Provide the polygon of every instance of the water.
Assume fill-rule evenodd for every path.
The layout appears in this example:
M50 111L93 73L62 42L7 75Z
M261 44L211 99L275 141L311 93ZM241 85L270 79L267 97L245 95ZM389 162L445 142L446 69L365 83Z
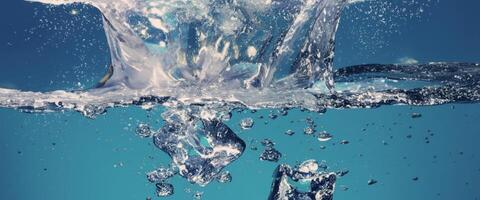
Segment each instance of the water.
M443 57L424 58L422 62L453 60L443 63L416 64L416 59L399 55L392 62L364 45L364 61L350 63L359 57L353 52L349 61L341 54L357 47L353 41L347 49L349 20L379 20L381 24L400 24L404 20L425 16L424 9L440 9L449 3L421 2L393 3L326 1L272 2L260 3L252 1L224 2L195 1L191 4L184 4L180 1L127 1L105 4L101 1L87 1L102 10L104 19L91 7L79 4L56 7L20 2L24 8L37 7L36 13L48 11L37 29L48 27L53 32L90 32L97 36L72 36L75 44L88 44L71 49L83 65L62 82L45 87L34 87L20 78L3 87L37 91L71 88L64 91L36 93L1 88L0 106L38 114L27 115L4 109L5 132L14 132L13 136L5 133L5 157L13 160L38 160L36 171L22 173L17 179L9 178L2 185L12 181L21 185L23 178L35 176L46 181L36 183L34 195L50 199L62 198L54 179L79 187L62 186L64 193L76 198L153 198L156 190L167 196L174 186L173 198L183 199L198 196L207 199L226 198L275 198L277 188L271 175L279 164L285 163L293 167L309 159L317 159L319 174L296 179L290 173L290 183L303 191L309 191L308 183L318 181L324 190L312 189L311 196L326 199L330 196L330 184L336 181L335 199L380 196L388 199L405 197L404 190L412 191L417 198L448 199L459 194L443 188L457 188L466 199L478 198L474 190L477 173L473 129L466 126L477 120L476 105L447 105L432 107L383 107L371 110L335 110L330 108L374 107L389 104L432 105L451 103L475 103L479 99L478 68L473 52L478 52L474 45L467 54L459 50L460 60ZM387 63L401 62L401 65L364 65L334 70L332 61L335 34L340 13L346 18L341 25L337 42L338 66L383 61ZM176 176L152 180L149 184L146 175L154 170L161 171L170 169ZM102 64L98 54L106 55L106 44L102 36L102 19L113 59ZM83 180L105 178L104 186L94 189ZM57 12L67 20L67 25L51 23L51 15ZM48 165L75 162L74 155L87 161L60 168ZM365 43L369 30L362 27L352 32L362 32L358 39ZM18 144L15 135L30 138L31 146ZM395 34L379 30L372 35L372 40ZM24 33L32 38L43 38L35 28ZM96 147L87 142L81 147L77 143L90 137L99 143ZM19 167L13 164L4 169L6 178L16 173L6 173ZM93 175L80 178L71 172L79 170ZM103 69L88 70L89 63L107 66ZM13 191L5 193L5 198L21 195L30 196ZM6 49L16 47L20 42L8 40ZM436 178L447 176L446 185L440 185ZM90 121L71 112L75 110L94 120ZM374 49L382 49L382 43L370 42ZM103 173L93 173L83 167L99 169ZM129 175L114 175L118 171L133 172ZM375 10L375 15L364 12L365 7ZM58 132L69 133L70 138L61 138ZM232 181L218 181L225 179L228 170ZM42 136L43 131L53 134L52 138ZM263 108L254 113L246 108ZM154 8L162 9L161 19ZM125 137L116 143L112 137ZM473 29L472 41L478 40ZM295 132L292 136L284 133L288 130ZM396 30L394 25L383 30ZM98 46L97 54L89 53ZM408 176L397 171L412 172ZM49 41L57 46L63 42ZM261 18L266 14L271 14L271 18ZM48 41L37 46L48 46ZM276 22L274 27L264 25ZM108 72L102 80L102 71ZM32 152L46 154L33 156ZM98 192L79 192L75 190L94 191ZM435 186L438 190L425 189ZM46 50L38 49L40 55ZM84 58L91 54L93 59ZM452 145L452 138L458 138Z

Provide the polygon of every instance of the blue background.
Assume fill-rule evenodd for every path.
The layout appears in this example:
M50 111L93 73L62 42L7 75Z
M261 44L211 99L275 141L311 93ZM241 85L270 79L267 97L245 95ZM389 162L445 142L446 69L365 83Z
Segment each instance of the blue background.
M323 115L292 110L287 116L274 120L258 119L262 115L266 117L270 111L236 113L228 124L247 143L248 148L243 156L227 168L232 174L234 180L228 184L212 183L204 188L192 185L177 176L172 180L176 194L169 199L191 199L194 191L202 191L204 199L266 199L270 189L272 172L278 163L258 161L258 157L263 148L256 140L271 138L283 155L281 163L293 164L308 159L326 160L330 171L349 169L350 173L337 181L336 199L480 199L480 158L478 153L480 105L467 104L426 107L386 106L375 109L329 110ZM133 132L138 123L147 122L157 129L161 126L161 107L149 112L134 107L109 110L106 114L93 121L73 112L38 114L27 114L0 108L0 199L34 199L39 200L74 199L143 199L154 196L154 186L146 181L145 173L170 162L168 157L152 145L150 140L137 137ZM95 9L80 5L54 7L14 0L5 0L0 8L0 87L39 91L58 89L79 89L91 87L102 77L109 63L109 56L99 14ZM379 18L365 15L358 10L370 7L378 8L375 3L357 4L346 9L337 36L335 67L366 63L397 63L403 58L413 58L421 62L440 61L459 61L480 62L480 29L478 25L480 2L472 0L442 0L424 8L424 13L417 13L414 6L407 7L416 15L411 19L393 9L382 16L388 19L386 24L381 23ZM318 126L317 130L326 130L335 136L330 142L322 143L302 133L306 116L311 116ZM255 128L243 132L237 124L244 117L255 118ZM282 133L291 128L297 133L290 137ZM421 118L411 119L412 112L423 113ZM370 187L366 182L372 178L379 181ZM71 9L80 10L80 15L71 15ZM350 144L340 145L342 139L350 140ZM393 1L392 5L402 6L401 1ZM253 146L259 146L259 151L249 150ZM321 150L319 145L325 145L327 149ZM413 181L412 177L419 177L419 181ZM349 187L347 191L342 190L342 186ZM192 192L185 192L188 187Z

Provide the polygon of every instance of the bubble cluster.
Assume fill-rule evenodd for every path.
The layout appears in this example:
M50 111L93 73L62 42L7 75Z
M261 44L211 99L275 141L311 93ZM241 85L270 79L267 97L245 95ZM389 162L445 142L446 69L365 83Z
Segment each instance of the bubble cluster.
M56 72L56 81L50 81L50 87L73 90L81 90L93 87L105 72L109 62L109 50L107 42L103 37L98 37L104 35L102 16L93 6L85 4L73 4L58 6L47 5L37 6L39 4L34 4L32 17L36 21L36 25L24 31L25 39L25 43L35 43L34 47L39 55L47 56L52 49L61 49L69 46L68 50L60 55L67 56L70 60L72 67L68 68L62 68L62 71Z
M250 129L253 127L254 123L253 119L251 118L246 118L242 120L241 119L240 126L241 128L245 130Z
M348 37L355 37L353 38L347 38L354 43L347 44L352 47L350 48L365 50L361 52L370 52L371 55L362 55L365 56L370 56L375 54L385 48L389 46L387 38L394 35L401 34L400 30L414 20L418 21L426 18L424 18L428 13L429 9L437 4L439 0L404 0L400 1L382 0L368 0L366 1L359 1L355 3L351 3L342 14L342 24L346 24L349 26L342 26L347 33Z

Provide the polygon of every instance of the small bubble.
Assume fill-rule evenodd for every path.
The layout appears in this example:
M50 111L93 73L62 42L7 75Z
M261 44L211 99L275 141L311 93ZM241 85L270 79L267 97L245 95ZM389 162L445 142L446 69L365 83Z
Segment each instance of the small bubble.
M261 143L263 146L268 147L272 147L276 144L274 142L269 139L264 139Z
M172 185L168 183L157 183L156 186L156 190L157 194L159 197L163 197L170 196L174 194L174 189L173 185Z
M260 160L265 161L276 162L280 161L279 160L282 156L282 154L277 150L272 147L267 147L264 151L260 156Z
M151 131L150 126L147 124L142 123L138 125L136 129L136 134L141 137L143 138L147 138L153 136L153 131Z
M273 113L269 113L269 118L271 119L275 119L279 116Z
M287 135L291 136L295 134L295 132L291 130L288 130L284 133Z
M332 135L324 131L322 132L318 135L318 140L321 142L325 142L330 140L334 137Z
M347 140L343 140L339 142L341 143L339 144L345 144L343 145L348 144L351 143Z
M336 174L341 177L342 177L348 174L349 172L349 170L340 170L342 171L338 171Z
M74 16L79 14L79 10L75 9L72 9L70 12L71 15L75 15Z
M309 135L311 135L315 133L315 130L311 127L309 126L304 129L304 134Z
M306 120L306 124L309 126L314 127L315 125L315 123L311 117L307 117Z
M193 198L196 200L200 200L202 198L203 194L203 192L200 192L198 191L194 193Z
M418 118L422 117L422 114L418 113L412 113L411 116L411 118Z
M288 109L286 108L282 108L279 112L280 115L284 116L288 115Z
M251 118L247 118L243 119L240 123L241 128L245 130L250 129L253 127L254 123L253 119Z

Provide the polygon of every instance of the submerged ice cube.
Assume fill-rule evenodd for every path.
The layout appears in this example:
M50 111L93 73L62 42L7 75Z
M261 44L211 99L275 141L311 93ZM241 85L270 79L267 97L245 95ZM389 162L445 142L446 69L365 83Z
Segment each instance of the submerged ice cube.
M305 200L332 200L335 186L336 177L335 173L321 173L316 171L314 166L316 162L312 160L308 160L297 167L292 169L289 165L283 164L277 167L273 175L274 179L272 185L271 191L268 200L296 200L300 199ZM310 187L308 191L302 191L289 183L290 180L297 182L310 182Z
M348 144L351 143L347 140L342 140L341 139L340 144L345 144L343 145Z
M245 143L229 128L217 119L208 120L195 118L191 116L187 117L174 114L169 119L164 126L154 137L154 144L169 155L178 169L180 175L189 181L203 186L207 184L217 177L223 168L241 156L245 148Z

